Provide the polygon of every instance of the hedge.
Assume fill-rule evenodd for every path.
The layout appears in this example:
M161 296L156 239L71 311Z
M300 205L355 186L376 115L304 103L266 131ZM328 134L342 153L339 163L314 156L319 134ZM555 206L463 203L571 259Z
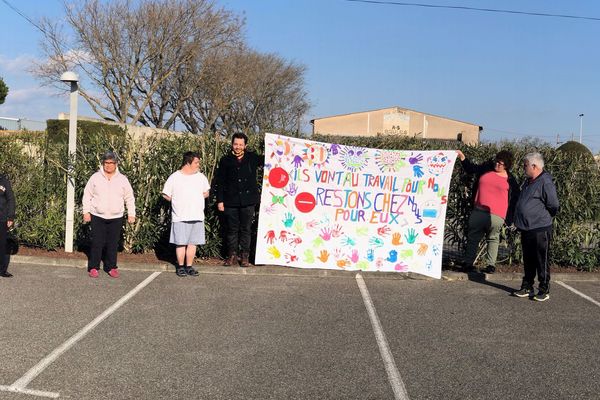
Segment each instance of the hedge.
M119 168L129 179L136 195L137 221L133 226L126 225L122 242L122 250L133 253L152 252L167 256L173 252L168 243L170 220L169 204L159 194L168 176L180 167L182 154L190 149L201 154L201 170L212 183L218 161L229 148L229 139L213 134L194 135L188 134L158 135L141 140L134 139L118 126L84 121L79 121L77 151L74 173L76 188L76 248L84 251L89 244L89 226L82 224L80 199L87 179L99 168L99 156L106 150L115 150L121 159ZM553 263L563 266L574 266L586 270L597 269L600 263L600 170L584 156L558 151L548 145L532 141L506 142L469 146L453 141L429 141L391 136L365 137L315 136L313 140L372 148L415 150L447 150L460 148L472 161L479 162L492 158L501 148L511 150L515 156L516 166L513 170L519 181L524 179L521 163L525 153L540 150L546 161L546 168L555 178L561 206L555 222L554 237L550 255ZM16 236L23 245L55 250L64 246L68 121L49 120L47 132L29 132L0 137L0 150L4 156L0 160L0 171L11 179L17 198ZM471 177L465 175L459 166L453 172L449 195L445 235L446 242L464 250L467 223L470 211ZM220 257L223 252L221 215L216 209L215 199L213 195L207 201L206 216L207 244L198 248L199 257ZM507 263L519 263L521 258L519 236L505 230L503 237ZM263 154L263 135L255 134L250 137L249 147Z

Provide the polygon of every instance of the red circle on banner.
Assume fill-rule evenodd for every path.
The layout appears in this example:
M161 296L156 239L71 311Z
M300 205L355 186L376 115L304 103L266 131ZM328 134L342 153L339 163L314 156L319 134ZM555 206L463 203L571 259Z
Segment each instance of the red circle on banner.
M271 186L275 188L282 188L286 186L289 180L289 175L283 168L277 167L270 171L268 179Z
M296 196L295 201L295 206L300 212L307 213L311 211L315 208L316 204L316 200L314 196L310 193L306 192L301 192Z

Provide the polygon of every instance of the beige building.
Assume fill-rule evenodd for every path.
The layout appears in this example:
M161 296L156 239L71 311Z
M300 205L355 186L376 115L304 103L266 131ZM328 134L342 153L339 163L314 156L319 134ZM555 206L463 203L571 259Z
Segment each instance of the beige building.
M390 108L318 118L311 120L313 127L313 134L356 136L399 135L429 139L458 140L470 145L479 143L482 127L478 125L420 112L398 107L390 107Z

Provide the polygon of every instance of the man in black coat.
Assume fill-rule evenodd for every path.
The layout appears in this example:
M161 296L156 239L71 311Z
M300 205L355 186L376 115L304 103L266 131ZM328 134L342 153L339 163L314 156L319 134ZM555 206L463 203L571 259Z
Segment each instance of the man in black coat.
M10 182L6 177L0 175L0 277L10 278L13 275L7 272L8 267L6 254L7 250L7 231L13 224L15 216L15 199Z
M249 267L249 257L251 241L251 230L256 206L260 201L260 196L257 179L257 169L264 164L264 157L260 156L253 152L246 152L248 137L242 133L235 133L232 138L232 148L230 152L221 158L216 176L217 196L217 204L218 210L224 212L226 218L227 230L226 236L228 256L224 265L229 266L239 263L241 267Z

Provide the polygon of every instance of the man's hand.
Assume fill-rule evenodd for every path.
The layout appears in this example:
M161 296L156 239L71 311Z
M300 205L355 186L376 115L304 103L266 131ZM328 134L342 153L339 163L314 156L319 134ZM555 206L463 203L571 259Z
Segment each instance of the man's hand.
M83 222L85 223L89 223L91 220L91 214L89 213L84 213L83 216Z
M456 150L456 152L458 156L458 158L462 161L464 161L466 157L462 151L460 150Z
M219 202L218 204L217 202L217 207L219 211L223 212L224 210L224 204L223 202Z
M7 220L7 228L11 228L13 225L13 221L11 220Z
M127 221L129 222L127 223L133 224L135 222L136 218L135 216L128 216Z

